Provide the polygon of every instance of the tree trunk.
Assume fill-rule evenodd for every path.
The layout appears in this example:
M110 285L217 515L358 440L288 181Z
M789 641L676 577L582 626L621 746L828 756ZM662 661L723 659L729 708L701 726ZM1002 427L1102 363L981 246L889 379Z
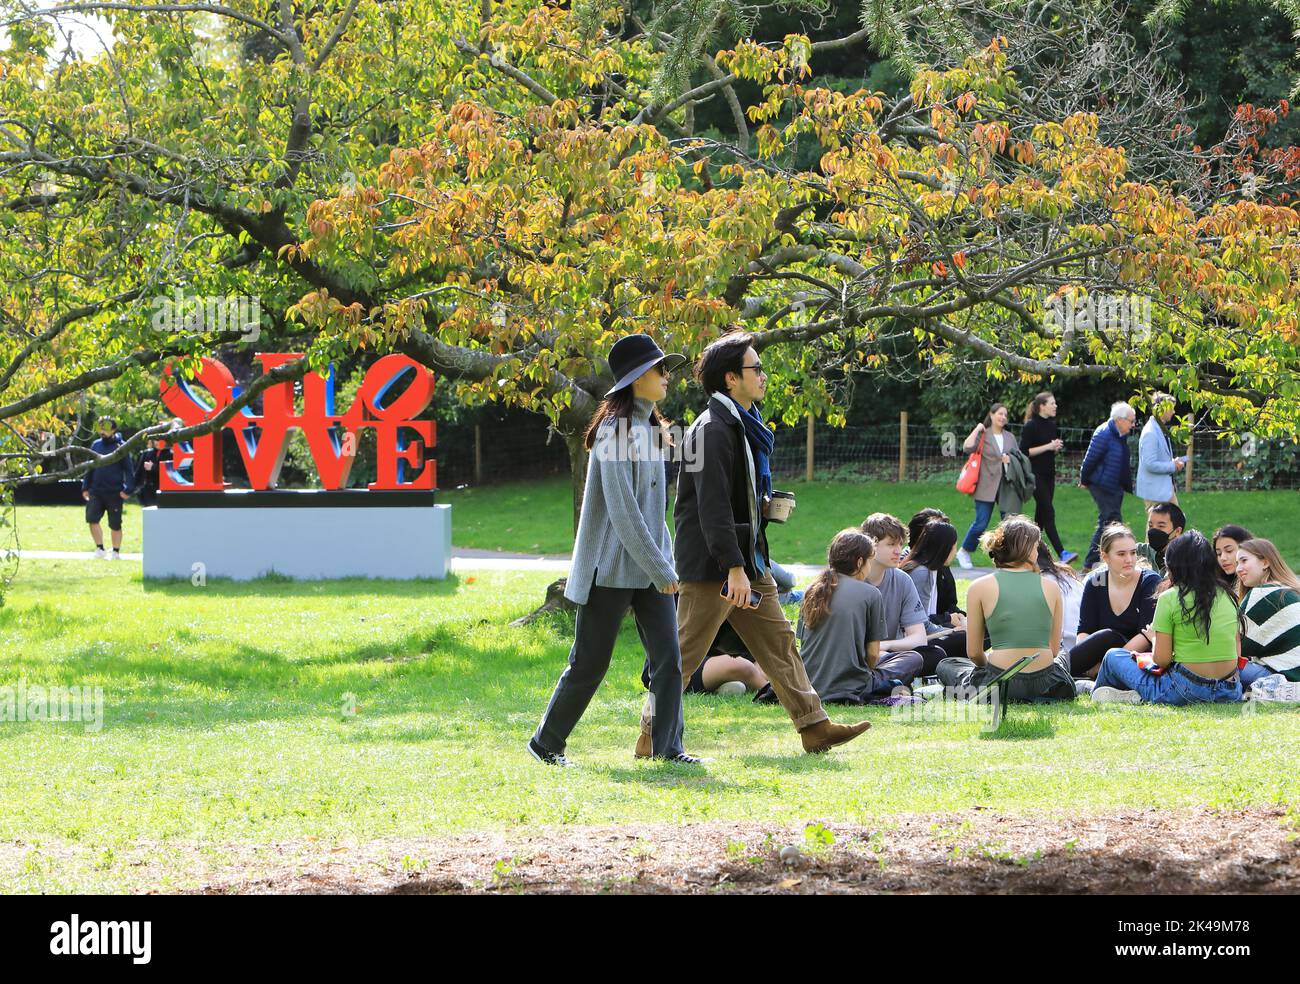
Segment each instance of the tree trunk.
M573 530L576 537L582 507L588 460L588 452L585 447L583 433L581 431L563 435L570 456L571 468L573 512L572 516Z

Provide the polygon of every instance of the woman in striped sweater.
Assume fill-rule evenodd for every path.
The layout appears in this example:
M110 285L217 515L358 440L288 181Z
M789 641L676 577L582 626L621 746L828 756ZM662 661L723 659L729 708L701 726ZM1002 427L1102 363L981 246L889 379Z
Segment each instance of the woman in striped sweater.
M1241 652L1250 662L1241 670L1242 688L1249 688L1257 679L1279 672L1289 680L1300 681L1300 580L1282 558L1273 543L1266 539L1254 538L1238 544L1236 576L1245 593L1240 606L1243 628Z

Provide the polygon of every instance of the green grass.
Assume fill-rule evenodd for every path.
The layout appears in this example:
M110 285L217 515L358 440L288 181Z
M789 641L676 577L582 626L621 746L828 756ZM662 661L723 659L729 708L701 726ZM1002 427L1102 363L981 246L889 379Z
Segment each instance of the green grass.
M872 511L890 512L905 521L918 509L931 505L949 513L962 536L973 517L973 502L946 483L840 482L779 482L798 496L798 506L789 524L768 527L773 557L782 562L823 564L826 546L837 530L860 523ZM511 483L440 493L440 499L453 505L453 542L459 547L535 554L568 554L572 549L571 487L567 478L527 483ZM1261 492L1193 492L1181 501L1192 525L1208 534L1227 522L1239 523L1272 540L1294 564L1300 563L1300 496L1293 491ZM18 516L20 544L27 549L87 550L91 545L80 507L19 507ZM1055 498L1059 528L1066 547L1084 554L1097 518L1090 495L1076 487L1058 487ZM131 553L140 549L140 508L132 503L125 510L123 549ZM1146 529L1141 499L1126 497L1125 520L1136 530Z
M505 624L537 603L548 575L487 573L439 582L230 583L142 585L137 565L35 560L24 563L0 617L0 684L103 687L106 722L97 734L71 722L0 722L0 892L179 890L203 881L195 859L219 868L259 847L315 839L325 845L559 824L705 820L882 822L897 814L985 807L1009 812L1082 814L1132 807L1247 806L1296 802L1300 792L1294 757L1300 713L1268 706L1247 717L1238 706L1196 709L1064 707L1014 709L1006 731L983 740L977 721L904 719L889 708L831 708L840 722L869 716L876 727L863 739L826 757L805 757L783 711L742 700L687 697L687 748L714 760L703 771L634 762L631 753L641 701L639 646L631 623L624 628L608 679L570 741L577 771L543 769L523 749L567 656L572 628L564 618L518 630ZM344 715L345 694L354 694L360 711Z

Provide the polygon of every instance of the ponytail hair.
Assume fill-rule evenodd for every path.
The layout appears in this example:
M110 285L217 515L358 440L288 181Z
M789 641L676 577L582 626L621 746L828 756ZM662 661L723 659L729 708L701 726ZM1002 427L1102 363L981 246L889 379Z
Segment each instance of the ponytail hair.
M1031 400L1026 409L1023 421L1027 423L1039 415L1039 409L1054 398L1052 393L1044 391L1039 393Z
M816 629L829 614L831 600L840 575L851 576L857 572L861 562L870 560L875 554L875 540L857 528L847 528L837 533L828 547L827 569L821 572L806 592L802 602L801 617L808 630Z

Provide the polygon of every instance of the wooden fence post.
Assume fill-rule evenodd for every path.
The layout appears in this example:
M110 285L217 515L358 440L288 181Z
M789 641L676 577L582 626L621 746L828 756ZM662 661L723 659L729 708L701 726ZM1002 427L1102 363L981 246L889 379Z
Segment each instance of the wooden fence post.
M812 413L807 414L806 429L806 481L810 483L813 481L814 467L814 418Z
M474 429L474 482L475 486L482 486L482 463L481 430L480 425L475 424Z
M906 474L908 447L908 412L902 410L900 414L899 429L899 439L898 482L906 481Z

